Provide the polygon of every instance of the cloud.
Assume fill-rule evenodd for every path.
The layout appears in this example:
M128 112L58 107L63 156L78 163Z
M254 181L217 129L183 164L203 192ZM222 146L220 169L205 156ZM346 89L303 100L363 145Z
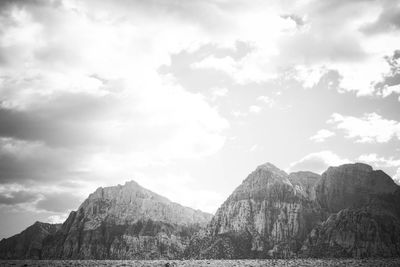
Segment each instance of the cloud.
M271 98L270 97L261 95L262 96L260 96L256 99L264 103L269 107L271 108L275 106L276 104L275 100L274 100Z
M364 154L358 157L357 161L365 162L369 164L372 164L378 168L387 167L400 167L400 159L389 158L381 157L374 153L370 153L372 154Z
M37 194L31 193L32 192L20 191L13 191L15 192L1 193L0 194L0 206L1 204L6 205L14 205L24 203L31 202L36 199L37 199Z
M400 50L395 50L391 56L386 56L384 57L390 67L390 70L386 73L383 76L375 85L375 87L377 90L377 94L384 97L387 97L393 94L400 94Z
M396 159L393 157L386 158L378 155L376 153L372 153L370 154L366 154L360 155L357 159L357 161L364 162L371 165L372 166L376 169L381 169L385 170L388 174L393 174L392 178L399 184L400 184L400 159Z
M79 206L82 200L82 198L68 192L69 193L51 193L45 194L43 199L39 200L36 204L36 208L40 210L40 209L52 212L63 213L67 212L71 210L76 210Z
M361 118L350 116L344 116L335 112L331 117L328 123L335 125L336 128L343 130L346 134L345 138L353 139L357 142L362 143L384 143L388 142L393 138L400 139L400 124L398 121L386 119L382 117L376 113L368 113L364 114Z
M331 131L325 129L321 129L314 135L310 137L310 140L317 142L324 142L326 139L335 135L335 133Z
M326 150L326 151L317 152L309 154L297 161L290 164L289 170L293 172L294 171L310 171L318 173L322 173L324 171L330 166L336 166L351 162L347 159L343 159L336 154L331 151Z
M218 98L226 96L228 92L228 90L229 89L225 88L214 87L213 89L212 87L211 98L214 101Z
M147 2L135 1L92 2L88 1L9 1L0 8L1 31L0 38L0 185L18 184L38 198L30 199L29 212L62 216L67 210L76 208L79 201L100 185L109 185L131 178L134 172L156 166L164 166L166 172L181 161L191 161L211 156L223 148L229 123L203 95L189 91L175 81L173 77L159 73L158 68L169 63L171 54L198 47L202 41L212 40L212 33L205 33L206 25L215 23L223 28L226 22L217 3L197 1L176 3L160 1ZM8 196L1 200L9 203L10 209L20 207L18 203L24 199L20 195ZM226 90L216 90L213 96L222 98ZM60 196L68 201L62 203L56 201ZM238 56L242 49L239 44Z
M395 1L385 1L385 4L380 14L377 19L373 22L362 26L361 29L365 34L378 34L387 32L391 32L400 30L400 5Z
M257 113L261 112L262 108L262 107L255 105L251 105L249 108L249 112L252 113Z
M400 166L397 170L396 174L393 176L394 181L399 185L400 185Z

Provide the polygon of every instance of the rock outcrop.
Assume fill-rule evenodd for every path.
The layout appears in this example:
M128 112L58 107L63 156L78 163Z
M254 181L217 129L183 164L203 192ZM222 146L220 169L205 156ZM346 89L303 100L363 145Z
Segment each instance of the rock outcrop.
M42 244L43 240L48 236L54 234L61 226L61 224L51 224L39 222L35 222L35 223L20 233L11 237L0 241L0 259L41 259Z
M322 176L316 187L316 198L322 208L331 214L327 220L313 229L302 247L303 255L315 257L400 257L400 251L400 200L400 189L387 174L381 171L375 171L366 164L357 163L344 165L337 167L330 167Z
M197 251L192 249L188 254L202 258L264 258L273 256L282 257L294 256L300 249L303 241L311 230L322 218L318 205L312 201L312 193L308 193L311 189L316 176L312 174L310 179L314 181L307 181L307 175L293 175L292 179L297 181L296 186L291 183L290 176L270 163L260 166L246 178L243 182L228 198L217 211L207 230L207 234L202 236L195 236L190 247L196 247Z
M85 200L76 212L72 212L60 230L54 235L50 236L44 240L43 245L42 258L95 259L160 259L164 258L171 259L180 258L192 235L209 222L212 215L196 210L182 206L167 199L142 187L132 180L123 185L98 189Z
M383 194L390 194L395 192L398 187L390 177L381 170L373 170L371 166L361 163L357 163L353 164L347 164L336 167L329 167L328 170L323 173L320 180L316 186L316 198L321 207L331 213L336 213L343 209L354 207L361 207L367 204L371 199Z

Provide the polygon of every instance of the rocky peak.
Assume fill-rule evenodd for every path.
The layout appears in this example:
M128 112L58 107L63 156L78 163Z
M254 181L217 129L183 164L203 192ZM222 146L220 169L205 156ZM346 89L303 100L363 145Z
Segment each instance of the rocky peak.
M208 228L211 235L208 245L200 254L213 258L251 257L285 255L289 255L292 251L296 251L312 226L319 220L319 215L312 202L299 194L290 181L288 174L271 164L267 163L257 167L234 191L218 210ZM216 253L221 250L225 252L222 254ZM229 247L226 252L224 247Z
M122 204L123 203L127 204L132 202L134 200L142 200L149 199L153 200L157 202L167 203L172 202L166 198L155 193L141 186L135 181L131 180L132 181L128 181L123 185L118 184L117 186L105 187L100 187L93 193L89 195L88 199L89 201L102 199L114 200L118 203Z
M107 221L119 225L136 223L139 220L150 220L173 224L186 225L196 224L205 225L211 220L212 215L201 211L192 209L173 202L164 197L144 188L134 181L130 181L122 185L113 186L104 188L100 187L85 200L81 205L78 210L85 219L85 229L94 229L100 226L102 222Z
M279 177L287 177L287 173L282 170L278 168L274 165L271 163L268 162L258 166L256 170L262 170L273 173L275 175Z
M269 192L272 187L281 186L285 186L292 187L287 174L282 170L270 163L266 163L259 166L251 173L247 177L235 190L227 200L228 202L232 200L236 201L242 199L263 199L269 196Z
M346 164L336 167L330 167L322 175L316 186L316 196L319 203L330 212L337 212L348 207L362 205L368 203L373 195L380 194L387 194L395 192L398 187L390 177L382 171L376 171L369 165L361 163L356 163L354 164Z

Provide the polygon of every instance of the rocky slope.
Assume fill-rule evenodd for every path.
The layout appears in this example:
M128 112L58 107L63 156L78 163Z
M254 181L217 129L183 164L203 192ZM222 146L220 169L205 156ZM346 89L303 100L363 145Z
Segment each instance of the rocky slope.
M198 234L192 239L190 248L187 252L191 257L218 258L238 258L259 257L263 258L273 256L285 257L293 255L299 251L303 241L311 230L322 218L322 214L316 202L312 201L314 197L312 189L318 175L311 173L300 173L289 175L268 163L260 166L246 178L243 182L229 197L217 211L208 228L206 233ZM295 181L295 187L290 181Z
M324 222L313 229L302 247L303 255L317 257L400 257L400 206L400 189L387 174L381 171L374 171L369 165L357 163L358 164L348 164L337 167L330 167L322 176L316 187L316 195L317 201L331 216Z
M145 259L180 258L193 233L208 223L212 215L185 207L171 201L142 187L132 180L123 185L98 189L85 200L76 212L72 212L60 230L55 234L45 239L43 243L42 258L93 259Z
M0 259L41 259L42 242L44 238L50 235L55 233L61 226L61 224L51 224L39 222L35 222L35 223L20 233L11 237L0 241Z

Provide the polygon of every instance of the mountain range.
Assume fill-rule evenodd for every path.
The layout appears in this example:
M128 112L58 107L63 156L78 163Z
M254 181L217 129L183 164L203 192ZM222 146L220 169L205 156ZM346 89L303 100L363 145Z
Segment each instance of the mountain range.
M71 212L63 224L50 224L37 222L19 234L0 241L0 258L5 259L181 259L185 258L204 259L225 259L311 257L400 257L400 187L384 172L362 163L347 164L336 167L329 167L322 175L305 171L287 174L269 162L257 167L232 193L219 208L214 216L204 212L185 207L142 187L134 181L111 187L99 188L86 199L76 211Z

